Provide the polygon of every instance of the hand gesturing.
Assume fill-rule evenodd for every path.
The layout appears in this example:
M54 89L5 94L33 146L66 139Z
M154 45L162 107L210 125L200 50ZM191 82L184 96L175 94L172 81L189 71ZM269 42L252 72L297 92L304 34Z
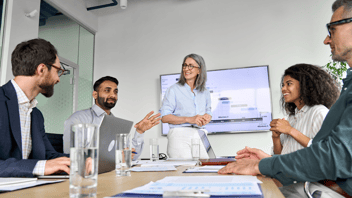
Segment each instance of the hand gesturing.
M147 114L144 118L134 126L136 128L137 132L142 134L143 133L147 130L148 130L154 126L160 123L161 118L158 116L162 115L159 113L155 115L151 116L154 112L155 111L151 111L151 112Z

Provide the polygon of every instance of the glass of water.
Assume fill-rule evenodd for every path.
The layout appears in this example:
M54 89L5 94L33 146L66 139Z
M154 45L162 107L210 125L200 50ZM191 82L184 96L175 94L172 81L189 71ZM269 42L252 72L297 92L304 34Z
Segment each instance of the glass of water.
M73 198L85 197L90 198L96 197L97 188L98 168L98 148L76 148L72 147L70 150L70 197Z
M96 197L97 189L98 167L98 160L99 139L98 132L95 125L89 124L76 124L71 127L71 136L70 161L70 198L83 197Z
M130 172L129 169L131 168L132 164L132 153L131 148L128 148L128 135L126 134L117 134L116 137L116 141L115 160L115 167L116 175L119 176L130 176Z
M159 160L159 149L158 140L157 138L153 138L151 139L150 140L150 159L151 161L155 161Z
M196 160L195 161L199 160L200 156L200 139L196 138L192 138L191 141L192 149L191 147L192 156L192 160Z

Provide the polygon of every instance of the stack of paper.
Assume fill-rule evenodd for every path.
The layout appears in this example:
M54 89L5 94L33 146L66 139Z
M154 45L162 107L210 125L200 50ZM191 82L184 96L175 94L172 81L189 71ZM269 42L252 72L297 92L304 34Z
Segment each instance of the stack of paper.
M133 163L137 165L140 164L145 164L162 165L166 165L179 166L183 165L190 166L195 166L197 163L197 161L189 161L183 160L177 161L161 160L156 161L142 160L138 160Z
M215 165L213 166L209 166L193 167L188 169L183 172L184 173L216 173L222 168L226 166L220 165Z
M0 192L5 191L12 191L20 189L27 188L35 186L40 185L51 183L54 183L63 181L65 180L47 181L41 180L37 180L37 178L16 178L13 177L9 178L0 178Z
M3 177L1 178L0 179L0 187L11 185L21 184L30 182L34 182L38 179L36 178L24 178L8 177Z
M129 170L131 171L138 172L142 172L159 171L173 171L178 170L174 167L176 166L170 165L163 165L147 164L143 164L139 167L134 167Z

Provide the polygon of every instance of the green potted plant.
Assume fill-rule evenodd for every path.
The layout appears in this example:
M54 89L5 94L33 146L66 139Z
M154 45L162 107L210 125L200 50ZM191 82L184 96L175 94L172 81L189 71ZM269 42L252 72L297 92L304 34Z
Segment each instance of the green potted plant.
M324 69L331 75L333 79L335 79L338 86L341 90L342 84L342 80L346 71L347 71L348 67L346 62L339 62L331 60L330 61L330 62L323 66L323 70Z

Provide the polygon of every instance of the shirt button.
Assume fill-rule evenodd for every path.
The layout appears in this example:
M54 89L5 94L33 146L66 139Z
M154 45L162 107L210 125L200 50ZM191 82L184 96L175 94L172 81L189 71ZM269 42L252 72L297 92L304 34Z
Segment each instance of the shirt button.
M346 88L343 89L346 90L347 90L347 86Z

